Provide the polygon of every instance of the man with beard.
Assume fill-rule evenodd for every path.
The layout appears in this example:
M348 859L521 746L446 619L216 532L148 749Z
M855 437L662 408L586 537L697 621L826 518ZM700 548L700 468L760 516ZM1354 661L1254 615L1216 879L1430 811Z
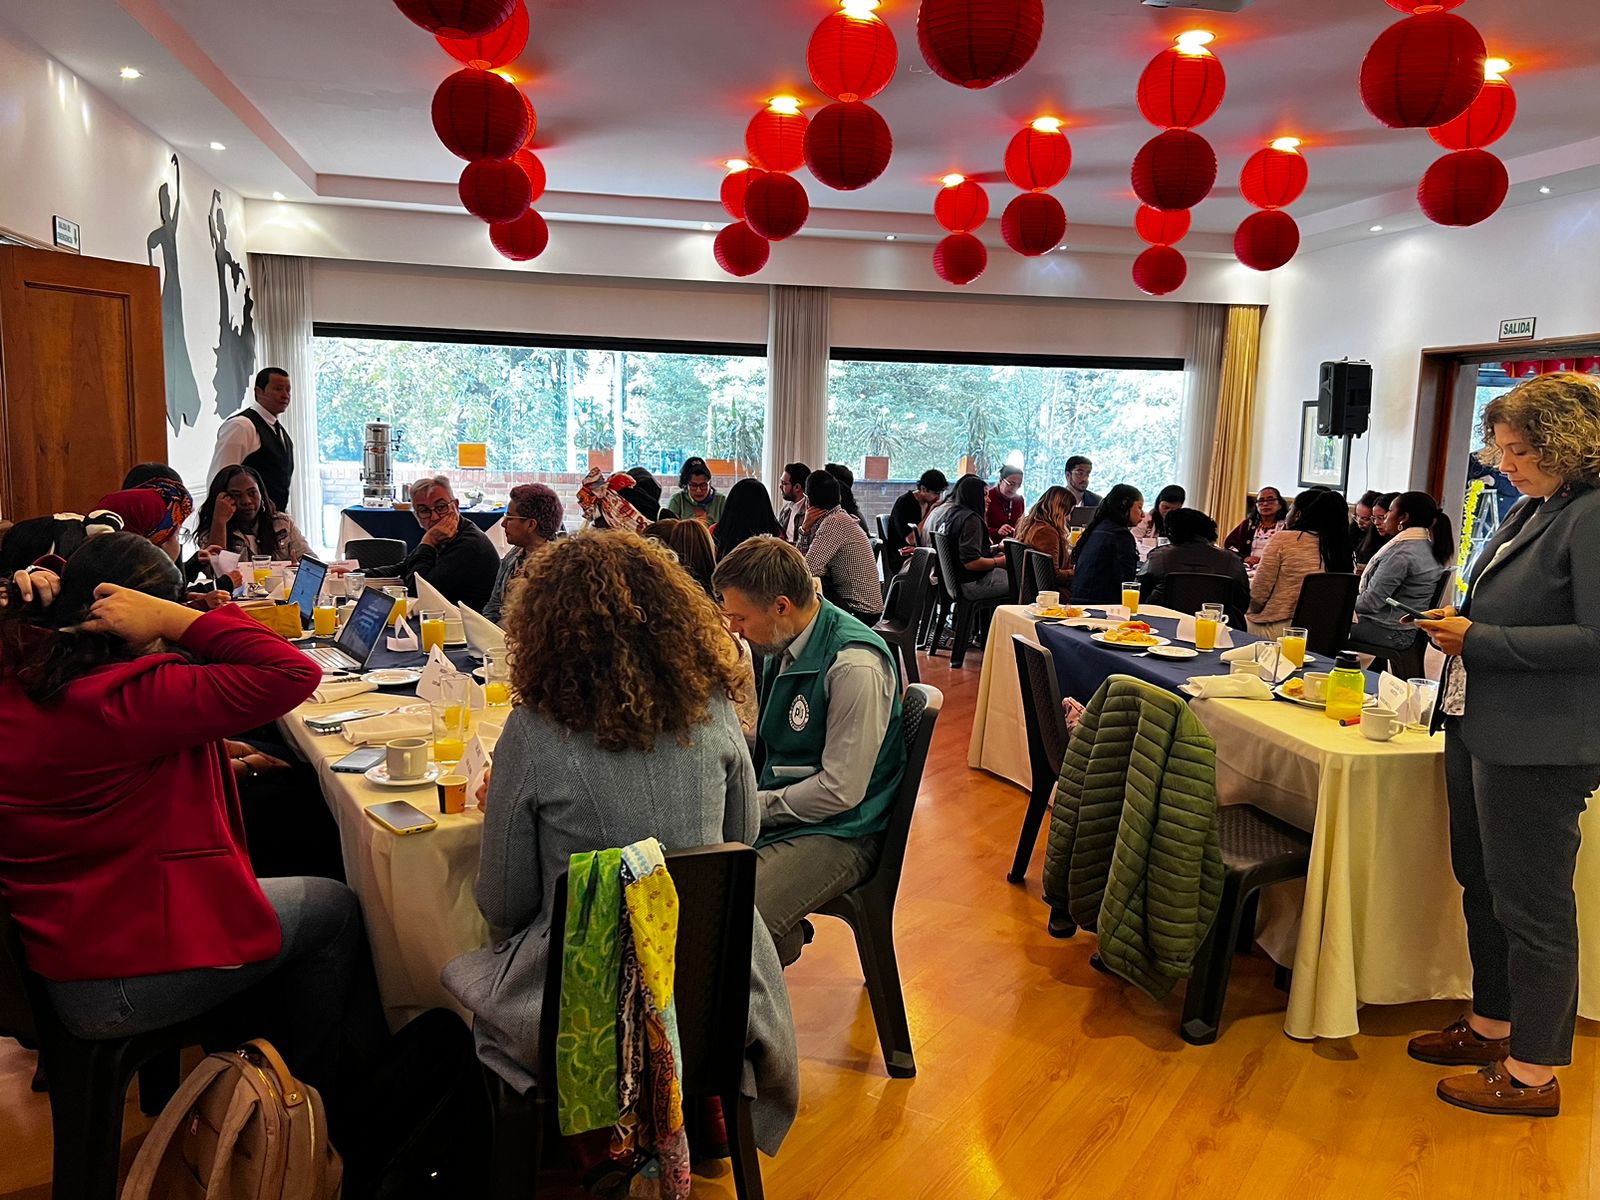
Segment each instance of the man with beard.
M806 513L805 486L810 474L810 469L806 464L795 462L786 465L779 482L779 492L784 503L777 517L784 540L792 544L796 541L803 526Z

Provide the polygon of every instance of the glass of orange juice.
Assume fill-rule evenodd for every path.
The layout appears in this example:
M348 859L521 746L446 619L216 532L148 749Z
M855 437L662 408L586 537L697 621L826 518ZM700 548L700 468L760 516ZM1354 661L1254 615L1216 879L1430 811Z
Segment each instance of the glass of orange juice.
M1141 587L1137 581L1125 581L1122 585L1122 603L1127 609L1130 616L1138 614L1141 595Z
M467 678L459 676L445 680L440 698L431 704L434 758L437 764L450 765L458 763L464 754L470 716L470 695Z
M511 687L509 675L509 665L505 653L492 650L485 651L484 672L485 701L486 709L492 712L497 711L502 713L509 708L511 700Z
M336 606L319 602L313 607L313 630L315 637L331 637L336 633L338 611Z
M1307 629L1290 626L1280 638L1279 643L1281 652L1293 665L1296 670L1304 666L1307 648Z
M445 617L443 611L435 610L424 610L421 615L421 649L424 654L429 653L433 647L443 647L445 640Z
M1205 604L1196 616L1195 627L1195 645L1197 650L1208 651L1215 649L1219 628L1228 622L1221 605Z
M404 620L408 612L408 595L405 587L401 585L389 585L384 587L385 594L393 598L395 602L389 618L390 625L396 627Z

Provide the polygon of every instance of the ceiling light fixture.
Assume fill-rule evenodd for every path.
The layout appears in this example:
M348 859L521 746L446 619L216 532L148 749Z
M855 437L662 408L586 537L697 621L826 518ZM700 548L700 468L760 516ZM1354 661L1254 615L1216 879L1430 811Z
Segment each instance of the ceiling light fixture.
M277 202L283 202L288 198L280 191L274 191L272 194L272 199Z
M1290 136L1277 138L1271 144L1272 149L1290 152L1296 152L1302 144L1301 139Z
M1203 55L1211 53L1207 48L1215 39L1215 35L1211 32L1204 30L1190 30L1179 34L1174 40L1179 52L1190 55Z
M769 101L767 106L770 111L783 115L798 115L801 111L801 103L799 99L793 96L782 95L772 97Z
M880 5L878 0L841 0L841 10L845 16L857 19L866 19L871 18Z
M1370 227L1369 232L1375 233L1384 231L1384 225L1374 225Z
M940 181L944 187L953 187L958 186L966 181L966 177L958 173L951 173L942 177Z
M1489 81L1503 81L1504 73L1512 69L1512 63L1504 58L1488 58L1485 63L1485 79Z
M219 141L211 141L209 144L210 149L214 151L223 151L227 148L224 144Z
M729 173L736 173L746 171L750 169L750 163L743 159L733 158L725 161L724 165Z
M1064 124L1062 119L1050 116L1038 117L1030 122L1031 128L1042 133L1051 134L1059 132Z
M885 236L885 241L896 241L896 235L890 234Z
M1541 186L1538 190L1541 195L1548 195L1552 193L1552 189L1548 186Z
M120 69L119 75L122 79L130 81L142 78L142 71L132 66L125 66Z

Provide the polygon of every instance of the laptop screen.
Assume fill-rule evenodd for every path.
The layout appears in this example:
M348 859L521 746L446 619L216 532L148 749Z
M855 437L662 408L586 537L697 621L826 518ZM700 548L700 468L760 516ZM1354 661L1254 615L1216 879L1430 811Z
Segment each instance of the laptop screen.
M298 605L300 610L302 627L311 626L313 610L327 573L327 565L311 556L302 556L288 600Z
M394 599L376 588L366 588L362 592L336 643L340 648L364 665L377 640L383 633L395 605Z

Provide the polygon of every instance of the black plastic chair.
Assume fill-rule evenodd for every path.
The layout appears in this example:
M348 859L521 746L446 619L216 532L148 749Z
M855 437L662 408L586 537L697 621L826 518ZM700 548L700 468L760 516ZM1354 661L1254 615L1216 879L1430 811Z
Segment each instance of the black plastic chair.
M1061 591L1061 586L1057 577L1054 563L1048 554L1029 548L1024 555L1024 571L1019 601L1023 604L1033 604L1041 591Z
M674 993L680 1046L683 1101L716 1096L721 1102L727 1125L733 1174L738 1200L759 1200L764 1195L748 1100L741 1093L748 1022L756 862L756 852L748 846L726 844L667 854L666 860L679 900L679 922ZM494 1140L490 1168L492 1200L537 1197L544 1137L556 1099L555 1061L568 878L564 874L557 881L551 915L548 971L542 1013L537 1084L532 1094L522 1095L485 1067L494 1113Z
M1063 698L1052 655L1023 635L1015 634L1013 638L1029 752L1032 783L1029 800L1008 881L1015 883L1024 879L1035 848L1045 813L1054 795L1069 737L1062 705Z
M1217 574L1180 572L1165 576L1161 604L1183 614L1197 614L1204 604L1219 604L1228 609L1233 589L1233 580L1226 576Z
M407 543L400 539L386 538L352 538L345 544L344 558L356 560L363 571L375 568L397 564L404 560L409 554Z
M1426 670L1426 655L1430 641L1418 630L1411 645L1403 649L1397 649L1376 643L1364 643L1352 636L1347 642L1345 649L1372 656L1371 670L1376 671L1388 670L1401 679L1424 678ZM1441 578L1429 608L1437 608L1441 605L1455 574L1447 570Z
M903 700L902 733L908 751L904 775L881 840L877 864L871 876L854 888L821 906L817 912L844 920L854 933L887 1073L894 1078L914 1077L916 1069L894 943L893 916L908 836L932 738L944 697L937 688L921 684L909 687Z
M1022 599L1026 574L1025 557L1028 550L1026 544L1015 538L1006 538L1002 542L1010 591L1010 604L1031 603Z
M917 655L919 646L919 627L926 597L932 586L931 569L934 550L918 547L907 561L907 568L891 582L885 601L885 615L872 629L899 655L902 672L902 682L907 685L919 683L920 677Z
M1305 577L1290 625L1307 629L1307 648L1317 654L1332 657L1345 649L1350 635L1358 586L1358 577L1352 573L1314 573Z
M952 668L961 668L979 616L992 612L1004 598L981 601L969 600L962 595L959 582L964 574L955 546L948 534L942 530L934 533L933 537L939 568L938 575L943 598L931 632L927 652L932 656L936 654L939 631L953 613L954 633L950 664Z

